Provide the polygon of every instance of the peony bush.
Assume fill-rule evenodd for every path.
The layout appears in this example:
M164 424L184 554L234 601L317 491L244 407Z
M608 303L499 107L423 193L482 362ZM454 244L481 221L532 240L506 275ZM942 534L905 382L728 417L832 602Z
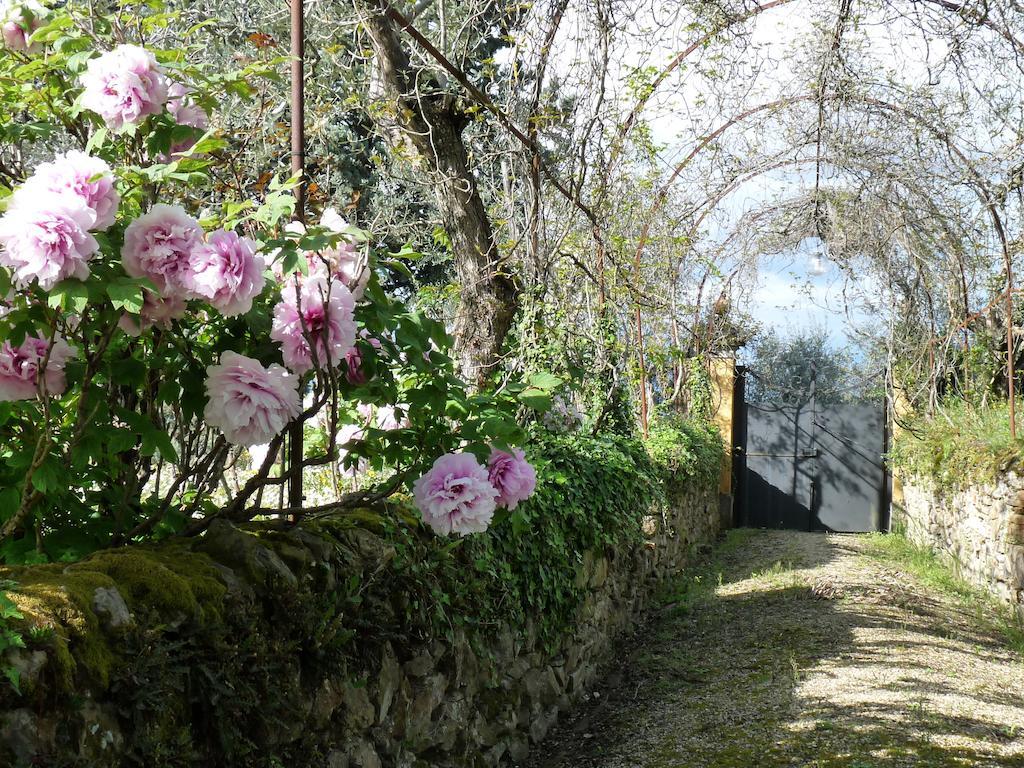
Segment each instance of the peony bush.
M537 476L516 444L525 437L515 417L528 407L545 410L557 380L544 375L525 382L505 381L496 392L471 392L455 373L445 327L385 289L390 275L407 275L408 249L390 249L328 207L310 227L295 220L293 189L300 180L286 176L290 150L279 135L279 168L244 170L245 139L230 130L244 120L257 88L282 88L288 60L258 48L237 71L213 72L194 66L189 54L216 25L177 31L176 13L153 1L94 16L88 3L0 5L4 47L0 53L0 100L17 119L0 124L0 558L8 562L74 558L94 548L155 536L201 532L218 515L237 520L278 514L300 517L307 509L286 507L283 489L295 476L328 466L335 477L333 499L314 508L342 510L409 490L428 527L441 535L479 533L534 492ZM295 433L306 437L302 461L289 463L284 443Z

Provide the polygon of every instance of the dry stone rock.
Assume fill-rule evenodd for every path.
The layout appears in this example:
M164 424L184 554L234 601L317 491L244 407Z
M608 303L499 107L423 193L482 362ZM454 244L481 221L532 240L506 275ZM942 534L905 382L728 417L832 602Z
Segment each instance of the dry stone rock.
M403 666L405 673L413 677L423 677L429 674L434 670L435 664L434 659L428 650L424 650L405 663Z
M395 550L393 546L379 536L367 530L360 528L354 528L346 533L349 544L354 553L367 565L374 569L381 568L393 559L395 555Z
M351 732L360 732L368 728L375 722L375 711L370 699L365 685L357 685L347 682L343 689L343 699L345 706L344 723Z
M0 723L0 738L7 750L19 764L27 765L34 764L37 757L50 751L52 743L51 727L28 709L15 709L4 714Z
M500 763L507 750L507 745L503 742L493 746L484 753L484 759L487 766L498 766Z
M970 487L953 493L943 493L925 483L911 481L904 483L905 504L894 512L894 522L905 530L908 537L917 544L934 549L955 565L964 577L977 585L988 589L1003 601L1020 605L1020 596L1024 582L1024 479L1010 471L990 484Z
M8 663L17 671L19 686L22 692L28 693L35 689L40 674L46 665L48 660L46 652L41 650L32 651L16 648L8 651L6 658Z
M382 768L382 763L374 747L369 741L364 739L359 741L350 753L350 764L355 768Z
M529 735L532 743L538 744L544 739L551 728L556 723L558 716L558 712L557 708L552 708L534 718L530 725Z
M217 561L239 568L257 583L270 586L278 585L293 589L298 587L298 579L277 554L262 543L257 536L242 531L224 519L219 518L211 524L198 548L214 557Z
M518 735L508 739L508 751L510 756L513 761L518 762L525 760L529 753L529 739L524 735Z
M345 696L344 686L337 683L334 679L326 678L322 682L314 694L310 715L316 728L325 727L342 704Z
M589 581L589 587L592 589L598 589L604 585L608 575L609 563L607 557L600 557L595 560L593 571Z
M500 667L504 667L510 664L515 659L516 653L516 643L510 627L504 626L499 632L496 648L494 650L495 662Z
M108 630L117 630L127 626L131 623L131 616L127 605L119 591L113 587L98 587L93 593L92 606L103 627Z
M434 732L436 744L446 753L451 753L460 737L467 729L470 711L465 700L456 699L442 705Z
M377 722L383 723L388 714L395 695L398 691L402 681L402 672L391 644L387 643L382 651L381 669L377 679L377 705L378 709Z
M121 753L124 743L119 723L112 707L89 701L82 706L79 714L81 722L79 730L79 743L78 754L85 764L99 768L121 765Z

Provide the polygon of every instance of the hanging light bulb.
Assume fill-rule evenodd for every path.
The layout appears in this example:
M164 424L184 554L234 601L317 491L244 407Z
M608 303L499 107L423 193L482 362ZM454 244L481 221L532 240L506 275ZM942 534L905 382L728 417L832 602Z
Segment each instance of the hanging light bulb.
M808 274L813 277L819 277L823 275L828 271L828 267L824 260L828 258L828 251L827 244L819 236L817 246L814 250L809 263Z
M818 195L818 190L816 185L814 203L814 225L817 242L809 265L808 274L813 277L819 277L827 273L827 267L824 261L828 256L828 248L824 236L825 227L824 215L821 209L821 201Z

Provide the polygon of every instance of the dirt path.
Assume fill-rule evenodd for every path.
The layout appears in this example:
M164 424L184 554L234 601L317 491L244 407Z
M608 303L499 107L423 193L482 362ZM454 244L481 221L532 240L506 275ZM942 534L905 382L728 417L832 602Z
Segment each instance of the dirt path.
M737 531L699 569L650 626L624 653L598 694L536 751L532 768L764 768L810 766L821 768L880 768L884 766L1024 766L1024 665L994 630L986 630L952 598L929 590L897 567L864 554L870 542L859 536Z

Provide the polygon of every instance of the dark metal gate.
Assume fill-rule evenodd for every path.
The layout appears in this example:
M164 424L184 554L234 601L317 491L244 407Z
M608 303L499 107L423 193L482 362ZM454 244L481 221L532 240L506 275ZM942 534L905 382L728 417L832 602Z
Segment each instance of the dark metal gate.
M888 529L888 491L883 456L886 449L886 417L883 403L857 403L820 406L812 400L802 406L745 403L737 441L741 447L736 456L738 523L745 526L818 531L862 532Z

